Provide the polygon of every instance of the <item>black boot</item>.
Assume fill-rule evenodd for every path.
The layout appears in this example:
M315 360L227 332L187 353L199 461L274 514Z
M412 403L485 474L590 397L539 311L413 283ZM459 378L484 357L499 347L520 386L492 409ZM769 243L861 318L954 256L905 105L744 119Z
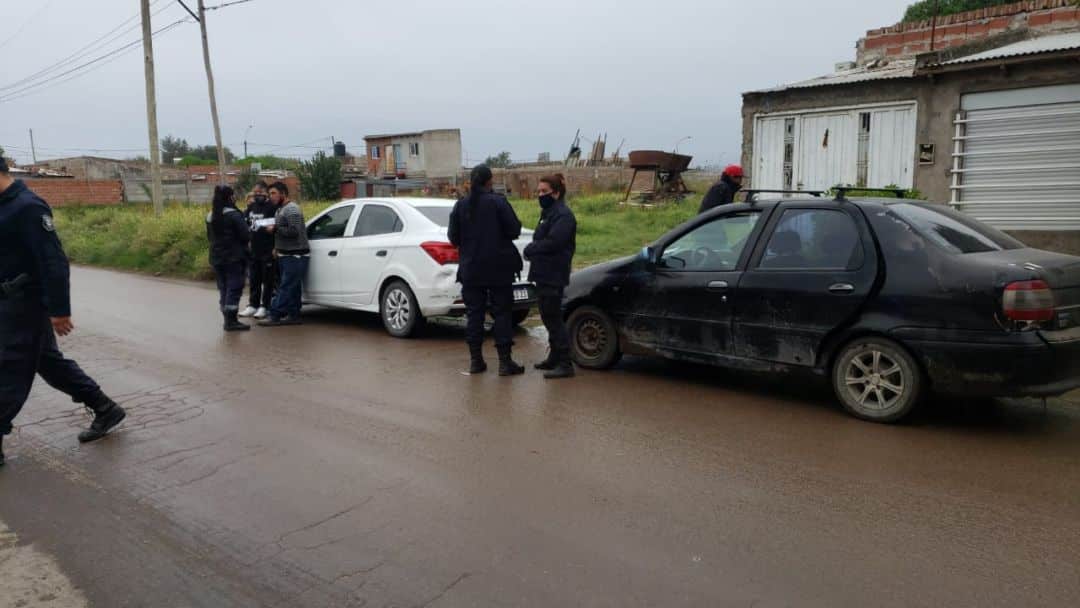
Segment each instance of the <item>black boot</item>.
M78 442L83 443L89 443L103 438L126 418L126 411L108 397L102 395L98 403L88 406L95 411L95 417L89 428L78 435Z
M544 374L545 379L556 379L571 378L575 376L575 371L573 363L568 353L562 352L557 357L557 363L552 369Z
M228 310L223 312L224 322L223 330L227 332L238 331L246 331L250 330L250 326L239 321L238 318L238 310Z
M468 372L470 375L479 374L486 372L488 368L483 356L482 345L475 345L469 344L470 356L470 366Z
M555 351L551 350L545 360L535 364L533 369L546 371L555 369L559 362L557 357Z
M525 368L514 361L511 356L511 347L499 347L499 361L500 359L499 372L499 376L514 376L524 374Z

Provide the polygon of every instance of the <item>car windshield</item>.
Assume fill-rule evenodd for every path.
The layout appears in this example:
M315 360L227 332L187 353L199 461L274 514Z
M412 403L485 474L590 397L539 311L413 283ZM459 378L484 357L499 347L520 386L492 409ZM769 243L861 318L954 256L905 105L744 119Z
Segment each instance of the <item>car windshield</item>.
M416 210L438 226L445 228L449 226L450 216L452 211L452 207L437 207L430 206L426 207L416 207Z
M889 206L890 210L906 222L927 239L953 253L966 254L1018 249L1025 248L1024 244L1002 232L947 207L935 208L907 203L900 203Z

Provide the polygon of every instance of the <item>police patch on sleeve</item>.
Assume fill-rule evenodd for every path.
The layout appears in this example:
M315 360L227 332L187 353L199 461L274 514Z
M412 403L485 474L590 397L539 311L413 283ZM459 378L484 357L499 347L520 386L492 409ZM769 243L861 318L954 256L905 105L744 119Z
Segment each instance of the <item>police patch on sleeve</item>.
M47 215L42 215L42 221L43 229L48 232L55 232L55 228L53 220L51 216Z

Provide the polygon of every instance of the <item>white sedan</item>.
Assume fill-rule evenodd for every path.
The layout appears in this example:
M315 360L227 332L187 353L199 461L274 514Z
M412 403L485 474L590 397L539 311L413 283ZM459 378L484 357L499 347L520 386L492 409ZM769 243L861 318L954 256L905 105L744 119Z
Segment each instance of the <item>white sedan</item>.
M456 201L441 199L390 198L349 200L333 205L309 221L307 227L311 259L304 291L304 302L329 307L379 313L387 332L396 337L411 337L431 317L464 316L465 309L456 275L458 266L458 251L448 241L449 216ZM514 323L523 322L537 301L533 284L522 281L514 287ZM531 240L532 231L524 230L516 245L521 252ZM527 261L521 277L528 276Z

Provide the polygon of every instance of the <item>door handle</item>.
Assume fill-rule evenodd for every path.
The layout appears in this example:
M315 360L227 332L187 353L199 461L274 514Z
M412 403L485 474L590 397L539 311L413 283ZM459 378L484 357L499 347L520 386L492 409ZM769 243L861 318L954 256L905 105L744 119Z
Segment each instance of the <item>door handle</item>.
M389 254L387 250L381 250L376 253L377 258L378 257L385 257Z
M716 291L722 291L728 289L729 285L727 281L712 281L707 284L707 290Z
M337 257L338 255L338 251L334 250L328 252L328 256L331 257Z
M844 283L839 283L831 286L828 289L829 292L835 294L849 294L855 291L855 287L853 285Z

